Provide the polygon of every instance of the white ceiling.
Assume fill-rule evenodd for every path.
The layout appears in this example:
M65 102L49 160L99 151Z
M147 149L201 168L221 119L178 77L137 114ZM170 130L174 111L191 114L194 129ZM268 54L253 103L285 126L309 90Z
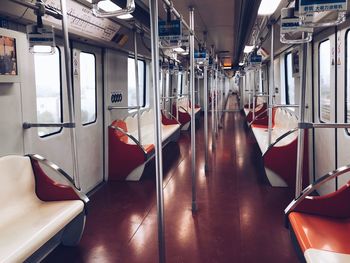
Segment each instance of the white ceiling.
M203 32L207 30L208 34L207 44L209 47L214 44L216 52L223 51L230 51L222 56L228 56L232 57L235 43L234 39L236 26L235 23L235 11L241 3L241 0L174 0L173 2L175 9L181 13L189 25L189 12L188 10L190 6L194 7L195 13L195 27L196 35L203 41ZM165 10L161 1L159 1L159 13L161 18L165 19L166 15ZM141 0L148 6L149 0Z

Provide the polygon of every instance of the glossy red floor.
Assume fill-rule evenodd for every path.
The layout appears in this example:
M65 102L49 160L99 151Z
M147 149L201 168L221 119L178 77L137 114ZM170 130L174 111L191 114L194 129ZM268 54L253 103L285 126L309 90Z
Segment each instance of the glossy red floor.
M166 240L166 262L182 263L245 262L298 262L288 232L283 226L283 211L293 196L287 188L271 188L265 179L260 152L253 135L247 127L242 112L226 112L223 120L223 128L219 132L216 150L210 154L210 170L205 176L204 163L203 126L197 130L197 161L198 213L192 214L191 208L191 187L190 166L191 162L189 134L182 134L178 144L171 144L164 151L164 180ZM91 197L91 203L84 236L79 246L75 248L59 247L48 256L45 262L151 262L158 262L156 205L154 169L151 164L147 169L147 175L139 182L114 182L106 184ZM236 99L232 95L227 106L233 110L236 106Z

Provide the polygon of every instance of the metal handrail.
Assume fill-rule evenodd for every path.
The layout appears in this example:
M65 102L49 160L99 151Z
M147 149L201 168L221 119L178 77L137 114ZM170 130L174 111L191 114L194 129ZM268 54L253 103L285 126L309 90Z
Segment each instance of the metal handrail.
M309 195L316 190L329 181L338 177L346 173L350 172L350 164L346 166L344 166L333 171L328 173L317 180L313 183L308 186L302 191L300 196L292 201L287 207L284 211L286 216L287 215L299 204L306 198L312 199L314 197L310 197ZM349 184L346 185L349 186Z
M177 107L183 109L186 113L190 114L187 109L182 106L179 106Z
M285 138L292 134L293 134L293 133L298 131L298 128L293 128L295 129L292 129L288 131L279 137L271 144L270 144L265 152L266 153L263 153L262 157L264 157L274 146Z
M171 112L164 110L162 111L166 111L167 115L168 113L172 119L176 120L179 125L180 123L177 119Z
M127 0L127 3L125 9L121 9L116 11L111 12L107 12L102 9L101 10L98 6L98 2L102 1L100 0L93 0L92 2L93 6L92 11L93 15L99 18L103 18L116 17L133 13L135 10L136 5L135 4L135 0Z
M81 188L78 188L75 184L72 178L62 169L57 165L43 157L37 154L29 154L25 156L27 156L31 159L38 161L56 172L63 176L68 182L75 192L79 197L85 204L89 202L89 198L84 194L81 192Z
M268 109L267 107L265 110L264 110L255 117L248 125L249 128L259 117L260 117L269 110Z
M147 153L145 149L144 148L136 138L132 135L121 128L116 126L110 125L109 127L122 133L126 136L130 138L136 145L140 147L145 155L146 157L147 155Z
M280 108L298 108L301 106L297 104L276 104L274 105L273 106L273 107Z
M75 123L69 123L71 122L65 123L32 123L24 122L22 126L24 130L25 129L28 129L36 127L50 127L67 128L74 128L76 127Z
M310 32L304 32L307 34L300 39L287 39L285 36L285 34L281 34L280 38L280 42L286 44L300 44L307 43L312 41L312 33Z
M297 126L301 129L305 129L320 128L339 128L350 129L350 123L309 123L305 122L303 123L299 123L299 126Z
M108 106L108 110L112 111L111 110L126 109L140 109L143 107L139 106Z

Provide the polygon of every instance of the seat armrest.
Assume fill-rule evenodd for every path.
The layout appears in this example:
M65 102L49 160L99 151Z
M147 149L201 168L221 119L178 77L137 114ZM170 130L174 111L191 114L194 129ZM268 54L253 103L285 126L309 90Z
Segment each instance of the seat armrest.
M89 198L78 189L74 185L74 183L67 173L60 168L56 165L42 157L39 155L35 154L33 155L28 155L31 161L32 167L34 173L36 185L36 193L39 199L43 201L52 201L75 200L82 200L85 205L89 202ZM68 185L58 183L51 179L43 170L40 164L43 164L53 170L65 179Z

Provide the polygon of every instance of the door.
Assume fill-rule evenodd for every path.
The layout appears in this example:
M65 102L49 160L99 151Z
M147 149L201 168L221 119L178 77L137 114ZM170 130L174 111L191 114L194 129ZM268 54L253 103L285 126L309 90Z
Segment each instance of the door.
M334 28L323 32L319 35L315 37L314 46L314 96L314 123L334 123L336 120L335 95L336 89L336 81L335 77L336 71L336 42ZM315 173L315 179L317 179L336 168L335 148L336 142L336 133L335 129L315 129L314 134L315 140L314 151ZM325 185L320 191L320 194L325 194L334 191L336 187L334 180Z
M91 190L103 181L104 168L103 151L103 92L102 78L103 74L102 69L102 50L99 48L78 43L73 43L72 49L73 53L72 57L73 63L73 80L75 104L76 128L78 151L78 159L80 179L80 183L83 190L87 192Z
M337 94L337 121L341 123L350 123L350 38L349 27L339 31L337 37L337 81L338 85ZM350 129L337 129L337 166L340 167L350 164ZM345 184L350 180L350 174L346 175L343 175L339 178L338 183L338 189Z
M77 56L74 61L75 65L73 74L74 88L77 145L78 151L79 177L82 189L85 193L91 190L103 180L103 126L102 103L102 81L101 50L96 48L75 44L74 51ZM68 122L68 109L66 85L64 55L64 48L60 39L56 39L57 46L55 54L51 55L34 55L28 52L28 65L35 65L27 68L25 77L27 81L23 85L22 94L23 116L23 122L40 123L53 123ZM36 153L41 155L55 163L69 174L73 176L73 161L70 140L70 133L69 129L63 128L31 128L24 131L24 153ZM89 52L94 56L96 64L95 68L96 72L96 97L95 95L96 118L93 122L85 123L83 115L81 99L80 69L79 63L81 63L79 55L82 51Z

